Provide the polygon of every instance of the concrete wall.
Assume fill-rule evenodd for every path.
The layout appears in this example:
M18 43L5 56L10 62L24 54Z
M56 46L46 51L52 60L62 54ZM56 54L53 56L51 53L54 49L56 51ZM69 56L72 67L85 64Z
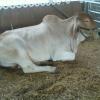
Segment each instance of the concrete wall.
M48 14L53 14L58 16L62 18L70 17L71 16L75 13L77 13L81 11L81 4L78 2L72 2L70 5L68 4L63 3L59 5L51 6L40 7L24 8L20 8L20 9L18 8L14 9L0 10L0 32L2 32L6 30L11 29L11 24L12 24L14 28L23 27L37 24L41 22L43 17Z

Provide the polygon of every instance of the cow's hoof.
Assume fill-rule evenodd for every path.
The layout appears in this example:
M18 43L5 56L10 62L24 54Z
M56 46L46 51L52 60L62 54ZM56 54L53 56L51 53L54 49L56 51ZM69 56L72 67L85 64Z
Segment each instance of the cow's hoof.
M56 67L48 66L48 71L52 73L55 73L56 71Z
M56 75L60 73L60 71L57 67L56 70L53 72L50 73Z

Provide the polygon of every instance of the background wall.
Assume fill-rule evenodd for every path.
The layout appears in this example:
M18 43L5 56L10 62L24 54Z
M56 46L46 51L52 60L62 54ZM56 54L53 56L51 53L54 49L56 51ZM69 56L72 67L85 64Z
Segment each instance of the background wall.
M31 7L25 8L18 8L14 9L0 10L0 32L2 32L6 30L11 29L11 23L13 26L13 28L16 28L28 26L37 24L41 22L43 17L48 14L53 14L58 16L62 18L66 18L72 16L74 14L82 11L82 4L81 4L78 2L70 2L72 3L68 4L63 3L59 5L51 6L39 7L35 7L29 8Z

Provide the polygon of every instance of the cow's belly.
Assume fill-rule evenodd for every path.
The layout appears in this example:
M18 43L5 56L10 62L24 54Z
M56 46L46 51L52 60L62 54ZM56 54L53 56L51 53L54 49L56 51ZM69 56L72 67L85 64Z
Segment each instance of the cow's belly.
M50 55L46 53L42 53L42 54L38 52L34 52L33 54L32 52L32 57L33 61L45 61L50 59Z
M50 54L50 53L46 48L42 47L37 49L35 48L34 47L31 51L31 54L30 55L34 62L35 61L44 61L49 60L51 55ZM42 50L42 48L43 48L43 49Z

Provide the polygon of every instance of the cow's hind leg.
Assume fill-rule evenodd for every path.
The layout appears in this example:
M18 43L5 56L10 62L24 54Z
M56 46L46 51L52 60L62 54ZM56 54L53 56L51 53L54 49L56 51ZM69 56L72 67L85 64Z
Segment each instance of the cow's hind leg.
M19 64L22 69L24 73L29 73L42 72L55 72L56 68L57 67L47 66L38 66L34 64L28 56L25 57L25 54L24 56L20 57L18 61L18 66Z
M24 65L22 66L21 64L21 67L24 73L29 73L42 72L55 72L56 68L57 67L45 66L37 66L33 64L31 65L32 64L28 65Z
M6 43L2 45L0 45L0 61L6 62L4 64L10 63L11 64L15 64L19 65L22 69L24 73L28 73L43 72L55 72L56 68L55 67L47 66L38 66L33 63L28 54L28 52L26 48L26 46L23 40L19 39L14 39L12 40L11 38L11 41L7 41L7 44L6 46L6 44ZM7 45L9 45L8 48Z
M28 73L43 72L55 72L56 68L57 67L45 66L38 66L34 64L24 49L22 50L23 49L18 50L20 49L11 49L13 50L9 49L4 50L2 51L4 52L0 52L0 54L2 53L1 57L0 55L0 59L2 59L1 63L2 61L1 65L6 66L7 68L7 66L11 67L17 64L18 65L21 67L24 73ZM13 52L11 54L7 52L11 50ZM16 51L16 55L15 53Z
M19 50L19 55L18 53L19 56L18 57L17 64L20 65L20 66L22 69L24 73L29 73L42 72L55 72L56 68L57 67L47 66L39 66L35 64L34 63L28 53L28 51L27 51L22 48L22 49Z

